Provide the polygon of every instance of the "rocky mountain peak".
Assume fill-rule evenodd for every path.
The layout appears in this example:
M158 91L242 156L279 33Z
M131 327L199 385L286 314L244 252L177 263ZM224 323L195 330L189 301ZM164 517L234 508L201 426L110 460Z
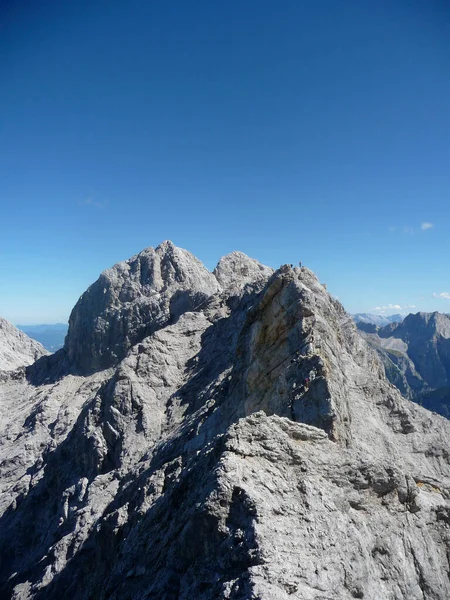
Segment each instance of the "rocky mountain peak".
M86 371L71 372L38 385L26 379L0 378L0 597L22 600L157 598L320 600L335 598L446 600L450 597L448 549L449 545L450 499L449 422L402 398L398 391L386 381L380 361L358 333L350 317L310 270L284 265L272 273L241 254L227 256L213 274L187 252L167 243L144 252L106 271L82 297L72 313L67 359L86 367Z
M48 354L42 345L35 341L19 330L6 320L0 317L0 370L11 370L34 363L39 358Z
M103 272L95 283L89 287L74 307L69 320L69 330L65 346L69 359L83 372L90 372L115 365L125 356L128 349L143 338L177 318L185 312L195 310L212 295L221 289L216 279L196 257L186 250L176 247L171 241L165 241L155 249L151 247Z
M238 251L221 258L213 274L191 253L174 245L171 241L165 241L155 248L149 247L135 256L104 271L99 278L81 297L74 308L69 320L69 329L65 347L70 362L77 366L79 372L87 373L107 368L115 365L124 358L129 348L155 331L176 320L185 312L196 311L212 296L223 291L227 296L236 293L248 283L264 282L274 271Z

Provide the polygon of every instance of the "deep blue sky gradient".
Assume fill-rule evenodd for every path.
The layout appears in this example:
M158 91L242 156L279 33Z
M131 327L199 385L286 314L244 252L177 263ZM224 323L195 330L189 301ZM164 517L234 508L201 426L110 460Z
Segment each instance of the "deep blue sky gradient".
M195 253L211 269L221 256L237 248L271 266L303 260L352 313L392 305L450 312L450 300L432 295L450 292L449 262L450 252L450 4L436 0L316 0L258 0L86 1L8 0L0 10L0 184L1 214L0 257L0 315L17 323L65 321L78 296L109 266L167 238Z

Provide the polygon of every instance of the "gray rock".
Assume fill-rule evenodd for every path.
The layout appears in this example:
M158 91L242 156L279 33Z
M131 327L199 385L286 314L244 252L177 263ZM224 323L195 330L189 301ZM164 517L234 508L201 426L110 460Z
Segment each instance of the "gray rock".
M252 284L258 281L265 281L273 274L273 269L265 266L253 259L238 251L235 251L223 257L222 257L213 272L220 285L224 289L231 295L233 291L238 291L243 288L246 284Z
M33 363L38 359L48 353L41 344L30 338L6 320L0 317L0 370L13 370L23 366L27 366Z
M190 253L173 245L169 240L154 249L148 248L132 258L104 271L99 278L81 297L71 313L65 347L70 361L78 366L83 374L117 365L129 348L163 326L176 319L186 311L199 309L209 297L221 289L214 276Z
M95 372L52 376L52 366L45 366L48 381L35 386L28 373L0 382L0 516L0 597L21 599L141 599L148 598L251 599L448 599L449 595L450 503L449 422L404 399L386 379L379 358L358 333L351 319L308 269L285 266L262 277L259 267L240 281L230 271L233 258L215 270L221 288L198 268L199 279L191 284L196 294L206 281L205 302L170 317L171 290L162 285L154 298L156 324L146 323L150 333L133 343L133 336L126 337L124 348L116 338L116 356L124 355L119 363ZM132 300L117 298L95 314L120 314L122 302L137 320ZM86 347L86 372L98 361L91 342ZM239 254L238 266L248 262Z

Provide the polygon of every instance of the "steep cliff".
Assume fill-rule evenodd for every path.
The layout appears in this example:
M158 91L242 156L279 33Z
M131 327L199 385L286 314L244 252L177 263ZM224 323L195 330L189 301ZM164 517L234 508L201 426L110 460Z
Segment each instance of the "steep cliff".
M167 243L143 253L112 269L88 290L72 313L66 350L0 383L1 424L0 511L1 598L28 599L117 599L234 598L333 600L344 598L446 600L450 595L450 469L448 447L450 422L406 400L386 381L380 360L359 335L351 319L308 269L285 266L273 272L245 256L232 253L211 274L191 255Z

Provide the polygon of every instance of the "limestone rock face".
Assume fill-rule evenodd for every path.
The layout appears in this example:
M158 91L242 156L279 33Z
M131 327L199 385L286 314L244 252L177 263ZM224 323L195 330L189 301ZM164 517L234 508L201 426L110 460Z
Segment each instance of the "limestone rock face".
M183 312L197 310L208 297L219 291L220 287L215 278L192 254L175 246L170 242L164 242L155 249L147 248L139 254L103 272L95 283L83 294L73 310L69 320L69 330L65 345L70 361L80 367L82 372L91 372L115 365L126 356L127 350L136 343L171 321L176 320Z
M19 367L30 365L38 359L48 353L43 346L20 331L6 320L0 317L0 370L13 370Z
M85 374L70 372L72 354L63 372L59 358L43 358L38 379L35 366L3 377L0 382L0 597L17 599L191 599L334 600L338 599L447 600L450 596L450 493L449 422L404 399L386 379L379 358L358 333L351 319L308 269L283 266L272 274L241 255L225 258L212 276L191 256L174 247L173 252L198 268L199 279L192 283L192 294L203 292L204 303L171 313L168 286L161 285L153 296L156 322L146 322L147 331L127 346L122 359L114 358L107 369L91 369L92 342L86 348ZM116 297L101 314L119 314L124 305L137 320L132 300ZM245 273L240 270L245 264L256 266Z

